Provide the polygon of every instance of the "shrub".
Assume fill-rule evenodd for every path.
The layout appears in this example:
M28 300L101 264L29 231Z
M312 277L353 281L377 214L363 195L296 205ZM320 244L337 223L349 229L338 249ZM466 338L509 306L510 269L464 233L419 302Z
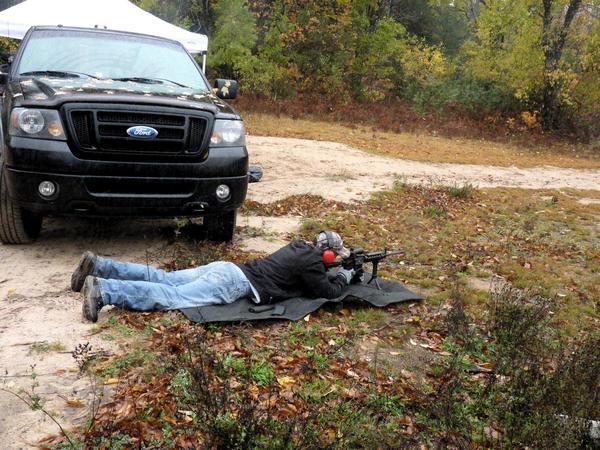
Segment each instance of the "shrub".
M453 353L444 360L441 369L436 370L440 382L421 404L421 422L441 447L454 446L463 448L475 441L485 448L595 448L598 443L590 438L590 420L597 420L600 416L600 359L597 354L600 347L600 332L583 330L577 341L568 342L559 338L550 313L556 306L554 301L534 293L517 289L506 283L497 284L493 288L485 322L479 332L464 309L464 302L459 291L453 291L454 301L446 322L450 337L444 348ZM490 370L477 368L470 362L474 359L485 361ZM474 379L471 372L481 373Z

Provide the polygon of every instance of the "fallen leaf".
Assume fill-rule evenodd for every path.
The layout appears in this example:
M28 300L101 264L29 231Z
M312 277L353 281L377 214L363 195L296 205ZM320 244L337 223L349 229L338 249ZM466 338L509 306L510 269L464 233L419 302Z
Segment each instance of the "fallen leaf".
M109 378L111 379L107 379L104 383L106 385L110 385L117 384L119 383L119 379L115 378Z
M296 380L294 378L287 376L281 376L283 377L278 377L277 380L279 384L284 386L294 384L296 383Z
M174 426L177 425L177 421L175 419L168 415L164 415L161 419L169 423Z
M67 399L66 402L70 407L80 408L85 406L83 402L81 400L77 399Z
M133 408L131 403L125 403L116 410L114 414L115 418L122 419L129 416Z
M398 421L400 424L407 425L411 425L412 423L412 421L410 417L408 416L404 416L400 418L399 417Z
M360 392L356 389L352 388L353 389L344 389L343 393L345 397L350 398L358 398L362 397L362 393Z
M354 378L358 379L359 377L359 375L357 373L350 369L349 368L346 372L347 375Z

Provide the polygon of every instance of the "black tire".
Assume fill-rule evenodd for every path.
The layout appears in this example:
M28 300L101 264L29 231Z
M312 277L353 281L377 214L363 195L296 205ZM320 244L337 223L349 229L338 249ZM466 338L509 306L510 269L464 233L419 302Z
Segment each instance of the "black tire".
M228 242L232 240L235 231L237 210L229 211L216 215L208 215L204 217L204 226L206 234L206 238L209 240L219 242Z
M5 244L28 244L34 241L40 235L43 217L23 209L11 201L8 194L4 170L4 164L0 161L0 241Z

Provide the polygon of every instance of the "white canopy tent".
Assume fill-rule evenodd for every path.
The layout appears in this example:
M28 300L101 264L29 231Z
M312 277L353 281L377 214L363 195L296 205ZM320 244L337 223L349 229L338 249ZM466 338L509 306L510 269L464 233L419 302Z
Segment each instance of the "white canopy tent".
M202 53L205 60L208 43L208 39L206 35L190 32L160 19L138 7L126 0L27 0L22 3L0 12L0 36L22 39L31 26L55 26L59 25L89 28L104 28L112 30L133 32L168 38L179 42L186 47L190 53Z

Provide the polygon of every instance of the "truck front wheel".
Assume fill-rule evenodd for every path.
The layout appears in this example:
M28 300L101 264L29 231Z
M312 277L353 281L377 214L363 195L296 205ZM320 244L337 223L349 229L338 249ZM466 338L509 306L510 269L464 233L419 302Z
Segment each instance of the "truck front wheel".
M6 182L4 164L0 162L0 241L5 244L28 244L34 241L40 234L42 223L42 217L26 210L13 203L9 197Z
M227 242L232 240L234 234L236 223L236 209L219 214L205 216L203 220L207 239L219 242Z

